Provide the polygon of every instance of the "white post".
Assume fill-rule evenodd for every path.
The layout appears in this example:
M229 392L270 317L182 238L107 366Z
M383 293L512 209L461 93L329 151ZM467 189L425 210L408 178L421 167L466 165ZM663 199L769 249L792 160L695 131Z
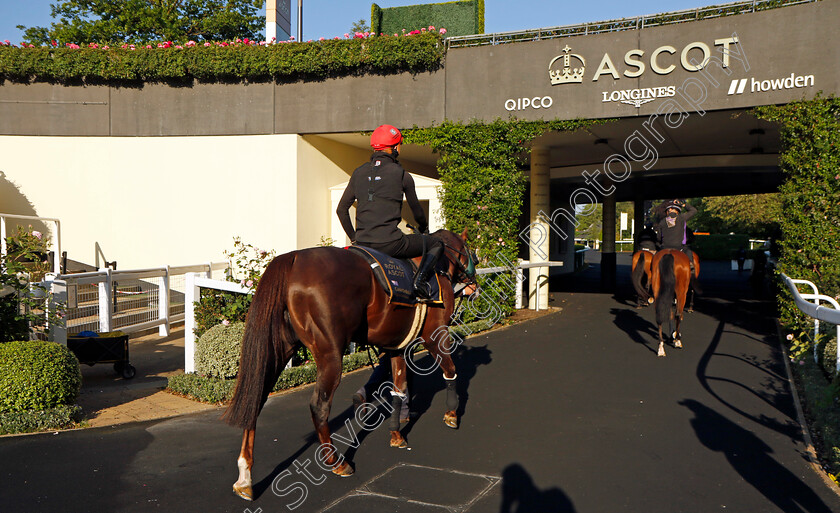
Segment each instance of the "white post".
M99 331L102 333L110 332L112 325L112 278L110 268L101 269L99 270L105 273L105 279L98 284L99 308L99 316L100 324Z
M50 299L48 305L48 322L47 327L49 331L49 340L66 346L67 342L66 315L68 297L66 281L58 280L54 280L54 277L50 277L46 283L47 287L50 292ZM49 318L63 319L55 323L49 323ZM58 315L61 311L61 317Z
M185 339L185 373L195 373L195 349L196 343L194 331L195 329L195 313L194 302L200 298L200 291L195 282L196 273L187 273L185 276Z
M166 274L161 279L161 284L158 289L159 313L159 319L165 322L159 326L159 336L169 336L170 332L170 266L166 266Z
M7 246L6 239L7 235L6 218L0 215L0 256L5 257L7 253Z
M523 301L524 273L521 268L517 268L514 270L515 290L515 309L520 309L524 308Z

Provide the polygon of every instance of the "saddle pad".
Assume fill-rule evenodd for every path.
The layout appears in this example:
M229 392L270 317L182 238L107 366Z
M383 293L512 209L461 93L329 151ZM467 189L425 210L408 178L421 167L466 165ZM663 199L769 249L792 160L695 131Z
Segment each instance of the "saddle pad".
M415 273L415 268L411 262L397 259L374 249L362 246L349 246L348 249L362 256L369 264L377 280L389 296L389 303L410 306L416 305L417 301L413 293L413 280ZM430 279L432 303L442 303L438 276L434 274L434 279Z

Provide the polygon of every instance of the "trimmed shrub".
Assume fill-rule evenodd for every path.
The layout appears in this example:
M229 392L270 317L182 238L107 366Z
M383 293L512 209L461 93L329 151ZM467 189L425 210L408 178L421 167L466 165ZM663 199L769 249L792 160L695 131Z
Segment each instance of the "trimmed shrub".
M236 377L238 370L241 345L246 323L238 322L227 326L220 324L210 329L199 338L196 349L196 373L209 377L227 379Z
M25 411L0 413L0 435L54 430L72 427L82 420L82 409L78 406L71 406L64 405L45 410L29 410Z
M371 25L373 34L383 33L387 35L400 34L404 31L413 31L432 26L446 28L448 36L461 36L479 34L484 33L484 0L458 0L439 3L431 3L385 8L381 8L376 4L372 4L372 14Z
M235 388L236 380L207 377L196 374L185 374L170 377L168 381L168 389L176 393L199 401L213 403L226 403L232 398ZM309 383L314 382L316 378L316 365L311 363L283 370L272 391L276 392ZM358 352L343 357L342 369L345 373L372 364L368 352Z
M38 341L17 341L0 344L0 413L30 410L44 410L64 405L71 405L76 401L81 385L81 374L78 360L74 354L64 346L52 342Z

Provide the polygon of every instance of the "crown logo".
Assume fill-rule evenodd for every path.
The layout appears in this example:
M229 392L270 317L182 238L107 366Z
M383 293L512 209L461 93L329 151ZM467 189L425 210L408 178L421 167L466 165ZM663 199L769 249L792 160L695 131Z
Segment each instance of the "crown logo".
M567 44L563 50L564 54L555 57L549 64L549 75L552 86L566 83L582 83L583 77L585 70L585 60L582 56L575 54L570 54L571 49ZM580 67L573 68L571 64L572 58L577 59L580 63ZM562 59L563 63L562 69L553 69L556 62Z

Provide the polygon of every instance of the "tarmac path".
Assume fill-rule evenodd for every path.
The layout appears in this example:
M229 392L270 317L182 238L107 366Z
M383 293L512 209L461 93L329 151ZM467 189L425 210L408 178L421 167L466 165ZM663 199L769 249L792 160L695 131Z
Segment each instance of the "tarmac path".
M574 512L579 513L840 512L840 499L808 462L769 302L751 298L745 279L709 264L704 267L706 295L684 322L684 350L667 347L668 357L657 358L653 309L636 310L630 302L628 284L621 282L618 295L589 292L597 265L576 280L560 279L551 305L563 308L562 312L468 339L455 356L458 369L462 415L459 430L448 429L442 422L445 400L441 373L413 378L412 421L405 430L411 450L390 449L385 425L370 432L357 429L358 450L334 438L336 445L355 466L357 474L345 479L323 474L315 462L312 424L307 410L311 386L271 398L258 422L254 473L256 500L250 504L232 494L241 433L220 423L218 410L169 419L78 431L0 438L0 512L286 512L298 500L297 512ZM344 421L350 419L350 398L369 373L347 375L338 390L332 412L334 431L352 443Z

